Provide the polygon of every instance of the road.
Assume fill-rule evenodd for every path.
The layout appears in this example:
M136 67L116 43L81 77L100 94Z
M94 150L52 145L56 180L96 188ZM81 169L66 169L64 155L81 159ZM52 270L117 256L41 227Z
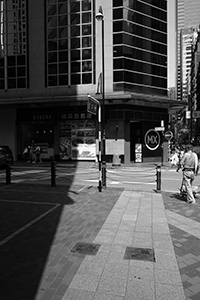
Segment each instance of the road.
M152 165L148 167L128 166L113 167L108 164L106 172L107 177L106 180L106 185L110 187L120 187L128 189L132 189L148 191L157 189L157 184L156 167ZM97 165L86 165L77 167L58 164L56 167L56 177L55 179L56 185L68 185L68 186L77 184L85 186L98 186L99 182L99 171ZM32 165L26 166L12 166L11 171L11 183L15 183L30 182L34 183L36 182L44 184L51 185L51 170L50 166ZM163 167L161 170L161 191L177 192L181 184L182 178L182 171L176 172L176 169ZM5 170L0 170L0 183L6 182L6 175ZM199 185L199 177L197 176L194 181L194 185Z

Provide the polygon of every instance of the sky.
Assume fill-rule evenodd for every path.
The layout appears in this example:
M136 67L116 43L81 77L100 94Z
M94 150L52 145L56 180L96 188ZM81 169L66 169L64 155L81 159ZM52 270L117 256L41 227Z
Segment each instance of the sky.
M168 0L168 88L173 87L176 85L176 63L175 46L176 42L175 27L175 0Z

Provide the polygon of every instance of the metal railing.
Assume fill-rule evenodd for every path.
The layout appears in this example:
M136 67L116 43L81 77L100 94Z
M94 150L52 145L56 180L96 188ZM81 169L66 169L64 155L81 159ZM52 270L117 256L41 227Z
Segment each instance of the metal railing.
M98 186L99 173L98 172L98 164L87 170L85 168L77 169L74 165L73 169L67 165L56 163L53 159L49 165L44 167L35 165L33 166L18 166L12 165L8 162L5 169L5 178L6 184L21 182L35 182L42 183L48 185L50 184L52 187L56 187L57 184L62 185L70 185L74 182L82 184L90 183ZM107 168L106 173L107 180L109 186L125 186L133 184L137 186L142 188L145 184L153 187L159 194L161 191L161 165L157 165L156 167L142 168L135 167L129 168L122 167L116 168Z

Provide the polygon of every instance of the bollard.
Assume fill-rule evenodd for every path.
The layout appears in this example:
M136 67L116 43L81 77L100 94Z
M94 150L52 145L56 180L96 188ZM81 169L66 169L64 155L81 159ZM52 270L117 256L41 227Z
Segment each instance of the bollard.
M161 192L161 166L159 165L157 165L156 170L156 178L157 176L156 180L157 184L157 189L156 189L158 194L159 193Z
M8 161L6 161L6 184L10 184L11 182L11 171L10 162Z
M106 162L104 161L102 161L102 186L106 188Z
M56 173L55 162L53 159L51 162L51 186L56 186Z

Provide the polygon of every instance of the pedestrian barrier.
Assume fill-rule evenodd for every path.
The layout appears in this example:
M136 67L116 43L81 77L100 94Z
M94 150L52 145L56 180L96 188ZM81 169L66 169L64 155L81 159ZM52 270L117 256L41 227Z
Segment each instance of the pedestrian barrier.
M10 163L8 160L6 163L6 184L10 184L11 182L11 170Z
M54 186L56 186L56 173L55 162L53 159L51 162L51 184L52 188Z
M17 183L30 183L49 185L53 187L60 186L69 186L73 184L80 185L96 186L98 189L99 175L98 164L92 165L93 166L85 164L80 167L74 163L59 163L52 160L52 161L43 165L39 164L13 165L7 164L5 172L0 174L0 181L6 181L6 184ZM157 193L161 192L161 166L157 165L156 167L139 167L135 166L127 167L124 166L115 168L111 166L107 166L106 170L107 186L118 187L133 187L137 190L150 190L154 189Z
M156 173L155 171L155 167L140 167L134 166L136 167L116 168L107 169L107 178L108 182L111 182L111 184L116 185L121 185L119 184L125 185L129 185L134 186L135 189L140 190L144 189L145 185L147 190L151 190L153 189L157 191L158 193L161 189L161 167L156 168Z
M161 192L161 166L159 165L157 165L156 170L156 181L157 189L156 187L157 193Z

